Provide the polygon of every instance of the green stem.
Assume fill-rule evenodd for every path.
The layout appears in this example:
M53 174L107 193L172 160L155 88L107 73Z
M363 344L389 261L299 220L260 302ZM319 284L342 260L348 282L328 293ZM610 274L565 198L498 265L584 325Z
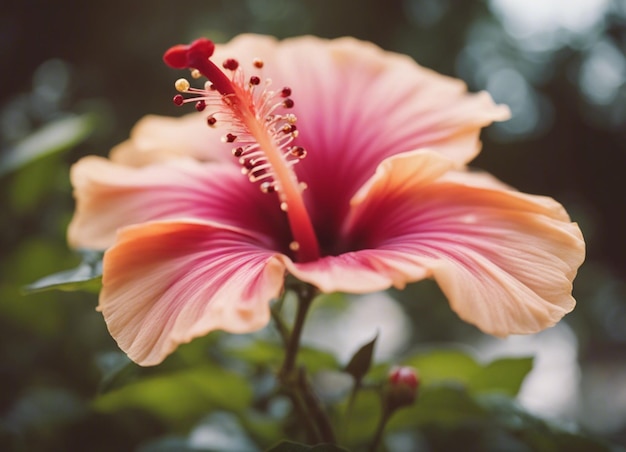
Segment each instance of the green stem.
M314 392L305 374L304 368L300 368L298 374L298 380L300 392L305 402L311 416L320 433L321 440L326 443L335 444L337 442L331 422L319 399Z
M289 341L290 334L287 326L285 322L280 314L280 308L282 307L282 303L283 299L279 301L280 304L277 303L277 306L272 307L271 311L271 315L273 319L284 346L286 347Z
M373 439L370 446L369 452L376 452L378 449L382 440L385 427L390 418L393 413L393 411L387 409L387 407L384 407Z
M279 379L285 392L291 398L295 410L305 424L307 434L312 441L319 442L336 443L335 436L329 419L321 403L315 394L306 376L304 368L296 368L297 357L300 347L300 341L306 317L313 300L317 294L316 290L308 285L299 285L294 288L298 299L297 311L291 333L277 311L272 311L275 322L286 348L285 358L279 374Z
M319 443L323 441L323 435L318 427L316 421L308 412L308 406L303 396L294 388L288 391L288 394L294 406L295 411L297 412L298 418L304 422L305 426L305 430L308 442L315 444Z
M344 417L343 429L341 437L344 442L348 440L349 425L357 395L361 388L361 380L356 380L355 378L352 388Z
M316 292L311 286L300 286L297 291L298 299L298 304L296 316L293 327L286 346L286 354L280 374L286 376L292 373L295 367L296 360L299 349L301 336L306 316L316 294Z

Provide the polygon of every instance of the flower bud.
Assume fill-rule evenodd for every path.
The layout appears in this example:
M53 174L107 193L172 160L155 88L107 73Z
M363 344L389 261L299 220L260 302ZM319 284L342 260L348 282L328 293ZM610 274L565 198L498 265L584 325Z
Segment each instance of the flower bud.
M405 366L401 367L398 366L391 369L389 374L386 388L384 396L387 409L392 411L399 408L412 405L416 401L419 384L419 378L418 373L414 368Z

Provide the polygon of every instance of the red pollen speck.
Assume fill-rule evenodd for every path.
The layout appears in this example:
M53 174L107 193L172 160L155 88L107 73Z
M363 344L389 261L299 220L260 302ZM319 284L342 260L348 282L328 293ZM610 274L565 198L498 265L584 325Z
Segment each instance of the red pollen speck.
M285 98L290 96L292 93L292 92L291 88L287 87L284 87L281 91L281 96Z
M207 124L210 126L214 126L216 124L217 120L215 117L211 116L210 115L207 119Z
M271 183L269 182L265 182L260 185L260 188L263 193L274 193L276 190L275 186Z
M267 173L267 170L262 168L252 172L251 175L253 177L259 177ZM250 169L252 169L251 167Z
M184 98L182 95L178 94L174 96L172 100L175 105L180 106L184 103Z
M295 146L291 148L290 153L295 156L299 158L304 158L306 155L306 151L303 147L299 146Z
M247 160L246 158L242 165L245 169L250 170L254 168L254 164L253 160L248 158Z
M294 106L294 102L292 99L288 98L283 101L283 106L286 108L291 108Z
M206 107L206 102L203 100L199 100L201 101L197 101L195 105L196 110L200 112L204 110Z
M225 69L233 71L237 69L239 67L239 63L236 59L230 58L226 60L222 64Z
M254 76L250 77L249 83L252 85L259 85L261 80L260 79L258 76Z

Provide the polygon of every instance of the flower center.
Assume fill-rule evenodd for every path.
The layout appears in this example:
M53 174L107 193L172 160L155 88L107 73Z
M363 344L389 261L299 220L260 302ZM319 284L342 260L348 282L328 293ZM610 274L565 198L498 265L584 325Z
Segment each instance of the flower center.
M291 144L298 134L295 115L282 112L294 106L290 88L286 87L279 91L270 90L271 81L267 78L263 83L258 75L246 78L236 59L226 59L221 66L230 73L230 77L210 60L215 48L213 42L207 39L199 39L188 45L178 45L171 48L164 54L164 61L171 67L178 69L190 69L193 79L204 75L208 80L203 89L192 88L188 80L183 78L176 81L175 87L181 93L190 94L194 97L186 98L181 94L176 95L173 100L177 106L194 101L197 111L204 111L208 106L211 112L207 118L208 125L214 127L223 123L228 126L228 132L221 140L233 144L233 154L242 167L242 172L265 193L276 193L282 210L286 212L293 237L290 248L297 256L297 260L304 262L319 258L319 245L302 197L306 184L299 182L293 169L294 164L306 157L306 149ZM263 61L255 59L252 66L258 70L262 69Z

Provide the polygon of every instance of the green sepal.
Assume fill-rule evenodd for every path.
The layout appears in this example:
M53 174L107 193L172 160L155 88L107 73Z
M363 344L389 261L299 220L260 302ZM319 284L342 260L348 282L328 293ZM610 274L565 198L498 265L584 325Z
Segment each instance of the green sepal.
M375 344L378 338L378 332L375 337L369 342L362 346L353 356L346 366L344 370L349 374L357 381L361 381L367 373L372 365L372 361Z

